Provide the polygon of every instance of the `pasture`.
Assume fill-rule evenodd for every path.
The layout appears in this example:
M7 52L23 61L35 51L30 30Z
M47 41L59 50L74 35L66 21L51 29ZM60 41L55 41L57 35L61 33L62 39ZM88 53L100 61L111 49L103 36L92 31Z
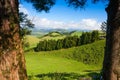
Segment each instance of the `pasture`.
M69 49L64 49L49 51L45 51L35 52L33 49L37 44L39 41L44 40L49 40L53 39L55 40L62 39L66 37L66 35L62 35L58 33L53 33L55 32L51 33L50 33L40 38L35 36L31 36L31 35L26 36L26 41L29 42L30 46L30 47L27 48L25 52L26 65L27 69L27 73L29 77L29 80L76 80L80 79L82 80L82 78L86 78L96 80L100 77L100 73L102 68L102 64L104 52L105 40L103 40L97 41L93 43L80 46L76 47L68 48ZM76 35L80 35L83 33L79 32L74 32L69 35L73 36ZM95 76L96 76L95 79L93 79L94 77Z
M102 62L98 64L86 64L81 61L74 59L76 57L72 56L75 52L76 52L80 53L78 51L82 48L86 49L91 50L91 51L88 51L92 53L92 50L95 52L94 48L91 49L92 46L95 46L96 50L99 52L102 50L100 49L98 50L97 48L99 48L102 46L99 46L101 44L101 45L104 44L104 40L103 40L90 44L84 45L79 47L75 47L67 49L56 50L52 51L44 51L38 52L30 51L25 53L26 62L27 66L27 72L30 80L55 80L57 79L51 79L54 78L60 78L58 79L57 80L72 80L77 79L82 77L91 78L96 75L99 76L99 74L101 70L102 66ZM100 56L101 61L103 60L103 56ZM85 51L87 50L85 50L84 53L86 53ZM97 46L95 45L99 45L98 46L98 47ZM82 51L83 53L83 50Z

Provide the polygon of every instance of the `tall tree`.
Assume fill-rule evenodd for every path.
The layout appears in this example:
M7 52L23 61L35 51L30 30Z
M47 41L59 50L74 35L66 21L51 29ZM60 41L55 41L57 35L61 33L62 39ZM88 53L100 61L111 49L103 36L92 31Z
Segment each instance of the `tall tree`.
M106 33L107 27L107 22L103 21L105 22L102 22L101 27L102 32Z
M0 80L27 80L27 76L25 64L25 59L23 53L22 47L22 43L20 39L20 32L19 17L19 13L18 15L19 9L18 11L19 0L0 0ZM54 4L53 1L54 0L31 0L33 4L38 11L42 11L43 10L47 12L48 12L50 7ZM28 0L27 0L28 2L30 1Z
M19 24L18 7L18 0L0 0L0 80L27 80L27 77L25 63L25 59L23 53L21 42L19 34L20 29L19 28Z
M34 28L34 23L33 25L32 20L29 19L27 14L23 13L24 12L19 12L19 16L20 28L20 36L22 40L23 49L24 48L28 48L30 46L28 41L26 39L26 35L30 35L32 31L31 29Z
M99 32L97 30L93 30L95 31L92 31L91 36L91 41L93 42L99 40Z
M108 19L107 20L107 32L106 43L105 54L103 68L103 76L104 80L120 80L120 0L110 0L108 7L106 9Z
M31 29L34 28L34 23L33 25L32 20L29 19L27 14L23 13L24 12L19 12L19 16L20 28L20 34L21 38L23 38L27 35L31 34L32 30L31 32Z

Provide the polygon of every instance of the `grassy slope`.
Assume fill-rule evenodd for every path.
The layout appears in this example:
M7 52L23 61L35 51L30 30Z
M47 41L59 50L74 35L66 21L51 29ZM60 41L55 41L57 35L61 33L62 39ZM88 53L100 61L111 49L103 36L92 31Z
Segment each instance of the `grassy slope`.
M36 36L28 35L24 38L26 38L26 43L27 41L30 45L30 47L26 48L25 49L25 50L29 50L35 47L36 47L37 43L39 43L39 41L48 40L55 40L62 39L66 37L65 35L61 35L57 33L53 34L55 33L50 34L54 36L57 35L58 35L60 36L52 37L48 35L48 36L41 37L43 38L39 38Z
M52 40L50 39L55 40L62 39L66 37L66 35L62 35L58 32L59 33L55 32L52 32L40 38L40 40ZM72 36L81 36L82 34L82 32L78 31L74 31L76 32L73 32L69 35ZM54 36L56 37L51 37Z
M60 33L54 32L52 32L40 38L36 37L37 36L27 35L26 37L26 41L29 42L30 46L30 48L35 47L39 41L44 40L52 40L50 39L55 40L62 39L66 37L66 35L61 35ZM75 31L77 32L74 32L70 35L72 36L76 35L79 36L83 33L81 32ZM56 37L51 37L54 36Z
M47 34L40 38L40 40L56 40L65 38L66 36L61 34L58 32L51 32Z
M40 40L40 39L35 36L29 35L26 36L26 41L29 42L30 46L30 48L31 48L35 47Z
M45 37L40 38L40 40L56 40L65 38L67 36L59 36L53 37L49 36L45 36Z
M61 36L61 34L56 32L53 32L49 35L57 36Z
M83 57L82 59L86 58L85 59L87 58L84 56L89 55L89 58L87 59L91 58L95 58L93 60L96 60L96 58L100 60L98 60L96 61L101 63L96 65L98 65L101 66L102 64L104 54L104 50L105 40L99 40L101 41L97 41L91 44L84 45L76 47L74 47L66 49L56 50L52 51L48 51L38 52L40 53L52 56L60 57L64 58L71 59L79 61L82 61L78 58Z
M63 72L71 73L71 72L83 74L87 73L85 71L89 70L93 71L91 70L96 70L101 69L96 66L88 65L86 65L81 62L77 62L77 61L64 58L60 57L53 56L42 54L36 54L30 53L32 54L28 54L26 55L27 67L28 75L34 74L35 75L46 73Z
M76 31L72 33L71 32L71 36L81 36L82 34L82 32L80 31Z
M84 74L89 73L85 71L95 72L95 70L99 70L101 69L101 65L88 65L84 64L81 62L75 61L77 60L72 59L70 55L74 53L75 51L80 49L81 48L88 46L88 47L102 42L103 43L105 42L103 41L99 41L97 42L96 42L92 44L85 45L80 47L76 47L67 49L63 49L54 51L40 52L28 52L25 54L27 63L27 67L28 75L36 75L46 73L50 73L59 72L57 73L64 72L69 73L73 72L75 73Z

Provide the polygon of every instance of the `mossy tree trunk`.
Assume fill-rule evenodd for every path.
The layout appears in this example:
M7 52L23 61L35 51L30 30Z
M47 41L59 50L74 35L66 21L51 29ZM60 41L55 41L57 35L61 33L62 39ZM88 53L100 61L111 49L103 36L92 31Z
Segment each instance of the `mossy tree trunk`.
M120 0L110 0L108 7L106 9L107 15L108 13L107 28L107 32L106 43L105 54L103 66L103 79L106 80L120 80Z
M18 0L0 0L0 80L27 80L27 77L25 63L25 59L23 53L21 42L19 34L19 25L18 8Z

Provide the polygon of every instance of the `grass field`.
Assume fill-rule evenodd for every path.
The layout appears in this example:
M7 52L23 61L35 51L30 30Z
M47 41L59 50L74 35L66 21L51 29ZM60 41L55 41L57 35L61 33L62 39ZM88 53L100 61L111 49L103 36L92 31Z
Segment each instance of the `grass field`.
M84 63L79 61L78 63L78 61L71 58L70 54L74 53L75 51L80 49L81 48L85 47L86 48L93 45L95 46L95 44L99 44L104 43L103 39L102 41L95 42L95 43L82 46L78 47L68 48L70 49L64 49L52 51L48 51L38 52L30 51L25 53L26 62L27 66L27 72L29 76L35 76L35 78L31 78L30 80L74 80L79 78L80 77L93 77L94 75L98 75L98 74L100 71L102 67L102 63L94 65L92 65L84 64ZM56 78L56 76L60 78L61 79L53 79L51 78ZM64 78L66 79L63 79Z
M74 60L64 58L60 57L53 56L47 55L43 53L38 53L40 54L36 53L29 53L31 54L26 54L27 67L28 75L33 75L31 74L36 75L46 73L52 73L57 72L61 73L65 72L70 73L75 73L84 74L88 73L86 71L90 70L91 71L100 70L100 66L98 69L98 66L88 65L83 64L82 62L78 62Z
M48 40L55 39L53 40L61 39L65 38L65 35L59 35L55 33L51 33L52 36L45 36L41 38L40 38L33 36L30 35L26 36L27 43L28 41L30 45L30 47L26 49L30 50L31 51L25 52L26 64L27 69L27 73L29 77L29 80L83 80L78 78L82 77L86 77L90 78L94 76L95 75L99 75L100 71L102 67L102 64L103 56L101 56L102 55L98 53L103 53L103 46L100 45L104 45L104 40L99 41L92 44L89 44L77 47L73 47L68 49L64 49L58 50L50 51L34 52L31 48L35 47L40 40ZM98 57L102 60L98 61L101 63L95 65L91 64L85 64L81 61L79 59L81 55L77 54L76 53L80 53L81 54L83 53L82 57L85 57L86 54L90 56L88 57L91 58L87 60L89 60L94 58L98 58L96 56L92 55L93 54L91 53L100 55L101 57ZM77 35L79 36L83 33L81 32L75 32L70 35L72 36ZM74 53L76 54L75 56ZM94 79L97 80L99 79ZM57 35L59 36L56 36Z
M48 56L45 52L41 52L37 53L33 52L31 53L26 53L26 58L27 68L27 72L29 76L34 75L34 76L43 75L47 74L47 76L51 74L54 74L55 76L55 73L69 74L70 75L75 77L76 79L79 76L88 76L90 75L88 74L92 74L98 72L100 72L98 71L102 68L94 65L86 65L81 62L77 62L77 61L71 59L67 59L67 58L50 55L48 53ZM77 77L76 77L75 76L75 74L78 75ZM41 78L43 77L38 77ZM61 80L60 78L59 80ZM73 80L72 78L71 80Z

